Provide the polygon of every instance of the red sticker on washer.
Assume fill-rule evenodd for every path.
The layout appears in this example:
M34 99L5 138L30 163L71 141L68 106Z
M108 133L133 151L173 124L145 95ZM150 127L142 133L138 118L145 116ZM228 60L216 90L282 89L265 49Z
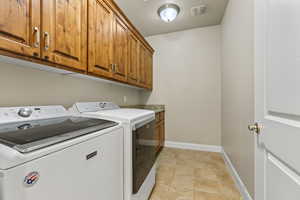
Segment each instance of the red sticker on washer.
M37 183L38 180L40 176L38 172L32 172L30 173L25 177L24 181L24 185L28 187L32 186Z

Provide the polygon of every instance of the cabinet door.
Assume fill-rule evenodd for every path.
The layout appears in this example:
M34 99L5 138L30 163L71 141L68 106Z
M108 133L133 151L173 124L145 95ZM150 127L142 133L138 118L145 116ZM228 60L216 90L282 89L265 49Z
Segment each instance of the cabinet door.
M143 87L147 86L146 85L146 64L145 60L146 56L146 49L143 44L140 44L140 47L139 51L140 49L139 58L140 56L139 62L140 60L139 65L139 78L138 76L139 81L139 85Z
M87 70L87 0L42 0L43 13L43 39L42 58L52 62L70 67L75 69L82 70Z
M88 20L89 26L89 38L88 53L89 51L88 58L88 71L93 74L102 76L107 77L112 77L113 41L113 22L114 24L113 11L106 2L101 0L89 0L89 16Z
M148 50L146 50L146 56L145 60L146 66L146 86L148 89L152 89L153 87L153 54Z
M160 127L157 123L156 125L155 130L155 138L153 138L157 141L159 141L157 144L156 148L157 154L159 152L161 144L160 133Z
M127 28L125 24L121 19L116 16L115 18L114 43L114 65L115 63L114 70L114 75L113 75L116 80L125 81L127 80L127 75L128 55L128 32Z
M165 144L165 123L163 120L160 126L160 148L163 148Z
M129 38L129 56L128 73L128 79L129 83L131 83L136 84L138 80L138 73L139 55L138 57L139 49L139 42L136 36L132 33L130 33Z
M33 56L40 57L40 0L2 0L0 4L0 49L6 50L15 53L28 56Z

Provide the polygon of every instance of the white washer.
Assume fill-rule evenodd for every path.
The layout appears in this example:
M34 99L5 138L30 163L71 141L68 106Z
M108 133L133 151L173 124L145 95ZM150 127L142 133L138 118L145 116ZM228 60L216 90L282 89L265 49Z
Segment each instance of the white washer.
M106 199L113 200L119 200L123 199L123 136L124 130L121 124L115 122L93 118L88 118L72 116L61 106L44 106L40 107L30 107L0 108L0 200L81 200L85 199L92 200Z
M139 109L130 109L122 108L110 102L83 102L74 104L69 110L72 114L77 113L86 116L103 118L103 119L119 121L123 124L125 130L124 141L124 200L148 200L155 184L156 166L155 161L156 157L155 153L156 151L155 147L158 142L153 138L154 134L155 115L154 111ZM134 164L136 157L138 158L140 162L144 162L146 171L138 171L143 174L147 173L147 177L136 177L136 171L141 169ZM144 158L149 158L146 162L140 160L142 156L131 156L139 154L135 149L142 147L147 153ZM133 143L140 143L143 142L145 143L136 148L132 146L138 146ZM140 139L134 139L136 134L139 134ZM145 139L144 137L142 132L145 132ZM147 128L150 129L147 134ZM146 151L144 147L148 148Z

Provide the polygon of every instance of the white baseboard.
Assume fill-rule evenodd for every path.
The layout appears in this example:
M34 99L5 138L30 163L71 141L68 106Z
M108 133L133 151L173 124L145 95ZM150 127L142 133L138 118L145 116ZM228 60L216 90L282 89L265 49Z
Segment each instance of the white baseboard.
M188 143L174 142L170 141L166 141L165 143L165 147L174 148L184 149L195 150L201 151L216 152L222 152L222 148L221 146L209 145L196 144Z
M245 185L241 179L238 173L232 163L229 157L223 149L222 151L225 162L228 167L231 174L234 179L235 182L239 190L243 197L243 200L253 200L248 191Z

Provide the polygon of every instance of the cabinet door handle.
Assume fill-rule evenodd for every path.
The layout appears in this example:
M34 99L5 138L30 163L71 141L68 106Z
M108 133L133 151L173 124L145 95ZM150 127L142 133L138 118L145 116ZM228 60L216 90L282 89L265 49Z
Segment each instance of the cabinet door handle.
M114 72L118 71L117 70L117 66L119 65L115 64L114 67Z
M50 46L50 34L48 32L44 32L45 45L44 49L45 47L45 50L49 50Z
M38 27L34 27L33 32L34 30L34 38L35 36L34 41L34 47L38 48L40 45L40 31Z
M111 69L113 73L114 71L114 64L111 64Z

